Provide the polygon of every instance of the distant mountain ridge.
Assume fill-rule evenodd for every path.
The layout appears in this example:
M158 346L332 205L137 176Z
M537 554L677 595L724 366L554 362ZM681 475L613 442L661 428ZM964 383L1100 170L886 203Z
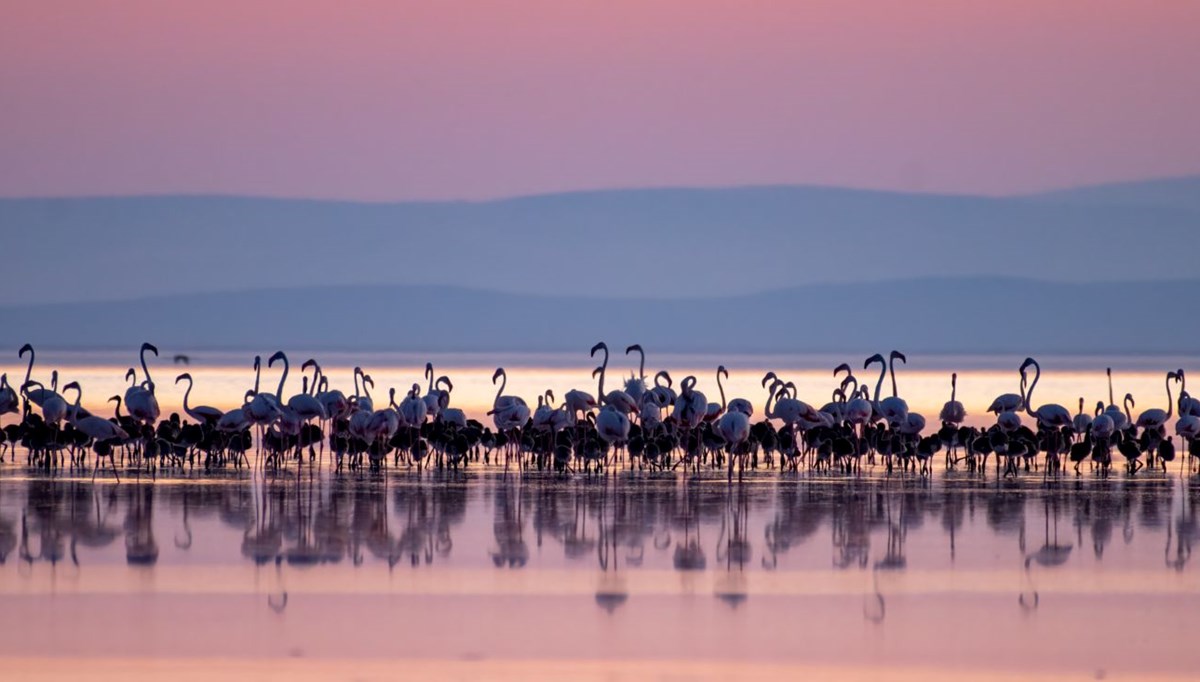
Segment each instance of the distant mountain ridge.
M814 284L755 294L660 301L614 297L588 298L557 291L554 295L511 294L433 285L288 288L152 297L136 301L0 306L0 345L15 348L25 342L62 348L135 347L147 338L165 346L209 349L271 347L341 350L548 352L587 348L599 338L649 344L663 351L769 353L871 352L886 346L931 353L1189 354L1200 336L1200 316L1171 314L1170 303L1200 286L1200 279L1108 284L1076 284L993 277L928 278L878 283Z
M1189 198L1200 178L1185 178L1020 197L999 198L904 193L802 186L588 191L477 202L374 203L208 196L0 199L1 264L7 286L0 286L0 303L96 300L280 287L378 284L458 286L495 292L629 298L678 298L744 294L799 286L932 277L1006 276L1066 282L1161 280L1191 276L1200 242L1200 214Z
M1142 206L1156 208L1172 208L1200 212L1200 176L1187 176L1144 181L1107 184L1041 193L1029 197L1041 201L1098 206Z

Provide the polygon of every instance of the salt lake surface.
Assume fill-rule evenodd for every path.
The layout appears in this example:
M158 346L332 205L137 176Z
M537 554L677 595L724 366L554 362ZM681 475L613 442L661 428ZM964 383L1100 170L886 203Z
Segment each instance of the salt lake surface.
M220 676L266 679L782 679L1191 679L1200 663L1192 638L1200 619L1200 580L1191 559L1200 480L1177 468L1097 479L1087 473L1045 483L1037 474L1009 482L987 474L937 471L932 477L883 476L879 467L858 477L758 472L730 487L722 475L627 472L591 479L508 473L474 465L461 474L399 470L342 473L293 467L280 473L174 471L155 479L90 480L85 474L29 472L19 456L0 465L0 673L12 679L209 679ZM946 398L949 371L959 371L959 397L977 418L995 393L1015 391L1018 359L910 359L913 369L899 375L901 394L931 417ZM796 379L802 396L828 394L833 362L735 358L726 392L762 403L761 373L768 367ZM41 353L33 377L45 381L50 367L83 384L89 406L123 390L120 376L136 357L72 357ZM194 402L229 406L254 380L249 364L193 352ZM1045 399L1073 406L1070 395L1107 400L1102 360L1043 360ZM509 359L510 394L590 386L590 363ZM433 358L457 385L453 401L475 412L490 402L491 359ZM1118 391L1164 403L1162 374L1187 363L1174 358L1116 362ZM335 385L361 363L381 387L419 382L424 359L331 360ZM153 364L165 413L178 407L171 379L182 368ZM676 358L671 373L712 376L708 358ZM25 365L12 362L0 370L21 378ZM716 397L710 377L699 387ZM279 373L263 373L271 389Z

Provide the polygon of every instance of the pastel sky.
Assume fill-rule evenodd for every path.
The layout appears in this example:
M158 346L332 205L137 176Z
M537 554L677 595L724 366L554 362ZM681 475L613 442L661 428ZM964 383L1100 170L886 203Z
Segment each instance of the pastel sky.
M367 199L481 198L582 188L799 183L910 190L1004 194L1099 182L1200 173L1200 3L1183 0L945 0L790 0L479 0L308 2L300 0L5 0L0 15L0 196L189 192Z

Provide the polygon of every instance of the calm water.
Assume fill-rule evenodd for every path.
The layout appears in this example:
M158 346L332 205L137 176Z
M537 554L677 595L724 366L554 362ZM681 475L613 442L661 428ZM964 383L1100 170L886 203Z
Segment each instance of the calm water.
M455 676L458 664L499 662L549 674L547 665L582 665L639 676L671 677L670 663L707 661L770 677L819 668L831 676L891 673L1132 677L1192 673L1200 657L1190 642L1200 608L1200 580L1191 559L1200 481L1161 474L1101 482L1084 477L1045 487L1036 479L1010 483L952 473L931 480L761 475L733 488L716 479L623 474L591 481L516 476L484 471L452 476L395 472L338 476L303 471L270 478L240 477L92 483L85 478L47 478L6 463L0 483L0 634L0 659L124 662L140 670L156 660L219 660L251 666L274 660L315 659L319 670L349 679L354 665L398 658L423 659L431 676ZM346 658L354 662L341 672L320 667Z
M398 470L336 474L295 467L276 476L182 471L151 481L124 476L121 483L31 472L10 458L0 468L0 676L16 679L132 679L242 677L265 679L469 679L862 679L1134 679L1191 677L1200 661L1191 641L1200 616L1200 579L1191 559L1200 481L1175 468L1101 480L1086 475L1044 484L1037 474L1008 483L987 475L940 471L932 478L759 473L730 488L723 476L623 473L595 480L509 475L477 466L460 475ZM977 415L996 393L1014 390L1016 373L1004 360L912 360L899 385L913 406L933 416L945 398L948 371L959 369L959 398ZM84 384L85 398L120 392L125 360L45 354L33 374L44 381L51 365ZM254 381L250 367L193 354L194 402L226 405ZM513 393L593 385L580 363L507 359ZM1046 402L1083 391L1091 402L1108 396L1101 363L1043 360ZM490 403L490 362L460 358L437 368L456 380L454 403L478 407ZM1117 389L1164 403L1161 373L1182 363L1164 359L1120 364ZM762 400L761 365L783 370L787 359L734 359L728 395ZM420 381L420 359L372 358L377 387ZM803 396L832 388L823 361L790 366ZM164 410L172 410L174 367L154 365ZM677 380L709 359L683 359L671 368ZM349 382L351 358L326 369ZM700 388L716 398L715 383L705 378ZM273 390L279 373L267 372L263 382ZM2 370L23 377L15 362Z

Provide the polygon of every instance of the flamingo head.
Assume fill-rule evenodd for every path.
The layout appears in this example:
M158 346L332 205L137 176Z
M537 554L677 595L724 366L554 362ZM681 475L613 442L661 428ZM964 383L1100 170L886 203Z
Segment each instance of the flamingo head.
M306 370L311 367L319 367L316 360L311 358L304 362L301 366L302 370Z
M626 347L625 354L627 355L635 351L642 353L644 352L640 344L634 344Z
M152 344L148 342L144 342L141 347L141 352L150 351L156 356L160 355L157 347Z
M867 359L864 363L863 368L865 369L869 368L871 364L878 362L879 363L884 363L886 362L882 354L877 353Z
M495 370L492 379L494 385L498 379L502 376L506 376L505 370L501 366Z
M590 356L594 357L594 356L598 351L603 350L607 355L608 351L608 348L605 342L602 341L593 346L590 351Z
M286 356L282 350L276 352L268 359L268 367L272 367L277 360L281 360L286 362Z
M763 377L761 382L761 386L766 387L768 382L777 380L777 376L775 372L769 370Z
M902 353L896 350L892 350L890 354L890 359L894 361L898 359L904 364L908 363L907 362L906 356Z
M191 382L192 378L190 374L185 372L176 377L175 383L177 384L181 381L185 379Z
M1027 357L1021 365L1019 371L1024 375L1029 366L1037 366L1037 362L1031 357ZM1108 371L1111 373L1111 370Z
M19 357L23 357L26 352L33 353L33 348L30 343L25 343L19 350Z

